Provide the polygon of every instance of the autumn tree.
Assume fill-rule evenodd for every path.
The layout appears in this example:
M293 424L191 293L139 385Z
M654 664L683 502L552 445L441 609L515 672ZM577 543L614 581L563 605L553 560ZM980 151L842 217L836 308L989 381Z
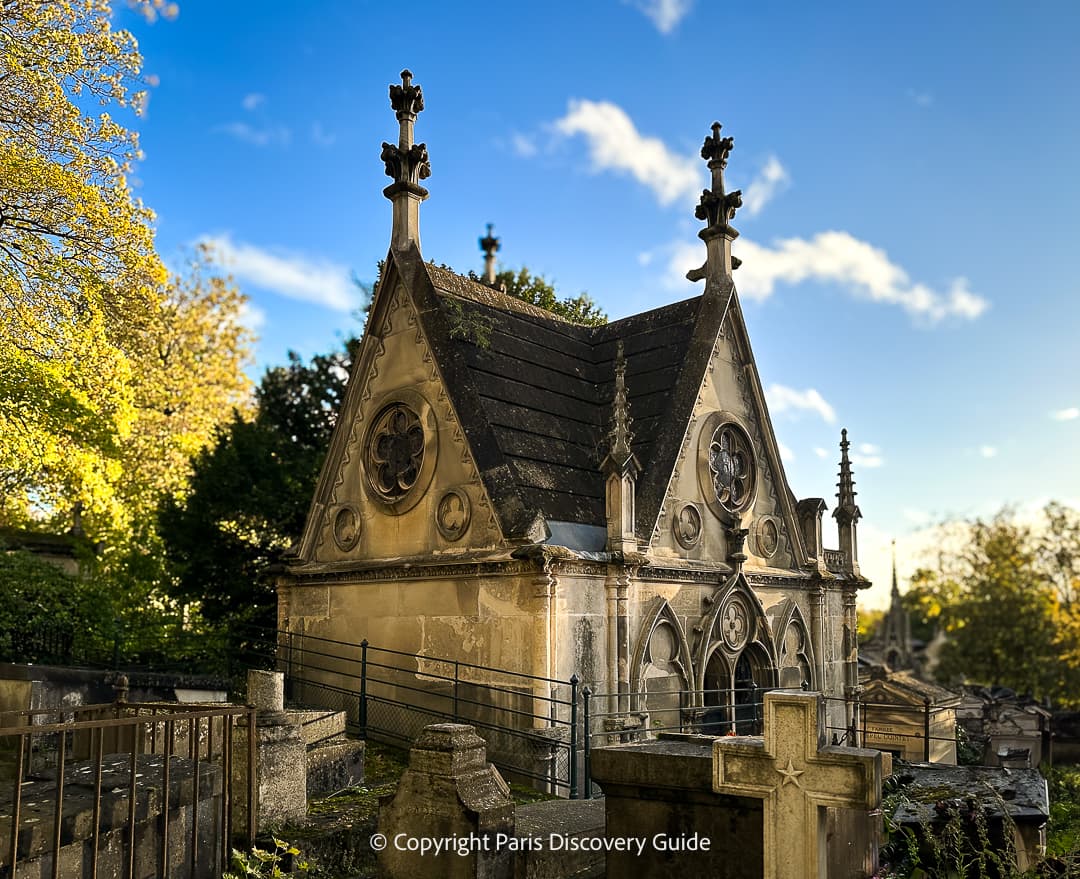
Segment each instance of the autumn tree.
M1063 522L1075 521L1076 513L1053 503L1043 511L1044 520L1033 525L1020 522L1008 508L989 520L977 519L967 524L967 537L954 551L940 552L934 564L918 571L904 601L913 616L913 632L926 636L932 628L946 634L935 673L945 683L965 682L1004 686L1064 704L1076 703L1080 673L1075 606L1069 604L1061 590L1068 562L1080 547L1069 529L1058 527Z
M152 213L134 197L127 179L139 154L136 133L117 119L137 117L145 96L140 56L132 34L112 27L108 0L0 0L0 331L0 519L25 522L33 512L61 514L79 501L97 532L123 533L156 492L174 490L185 478L190 455L208 441L215 424L226 418L246 392L242 371L247 341L239 321L241 299L226 282L206 276L198 264L183 278L169 278L153 247ZM130 4L151 15L169 11L170 4L149 0Z

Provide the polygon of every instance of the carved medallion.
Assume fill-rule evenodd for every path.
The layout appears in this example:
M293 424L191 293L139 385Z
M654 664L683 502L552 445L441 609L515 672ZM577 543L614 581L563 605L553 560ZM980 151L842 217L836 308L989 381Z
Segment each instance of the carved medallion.
M764 516L757 519L752 527L751 532L754 553L760 557L766 559L772 558L776 553L779 547L780 538L779 523L775 517L769 516Z
M725 645L729 651L734 652L741 650L749 638L749 616L746 606L739 596L733 596L721 613L719 627Z
M456 541L467 531L471 518L471 506L467 494L457 489L451 489L446 492L439 501L436 511L436 525L441 535L449 541Z
M673 533L678 543L685 549L689 549L695 546L700 542L702 533L702 521L701 514L694 504L684 504L678 510L672 521Z
M341 551L348 552L355 548L359 541L362 533L362 520L359 512L356 507L350 504L346 504L338 507L332 518L332 534L334 542Z

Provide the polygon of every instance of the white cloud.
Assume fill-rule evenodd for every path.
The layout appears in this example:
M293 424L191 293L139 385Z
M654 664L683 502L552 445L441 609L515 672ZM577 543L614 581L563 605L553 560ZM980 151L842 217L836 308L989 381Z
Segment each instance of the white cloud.
M271 252L249 244L234 243L228 235L205 236L200 242L210 246L216 261L238 281L242 287L245 282L265 290L293 299L312 303L335 311L349 311L359 307L363 295L351 282L348 268L334 263L281 252Z
M527 135L519 133L514 133L511 137L510 144L513 151L519 156L525 158L530 158L534 156L538 153L538 148L533 138Z
M904 269L890 261L886 252L841 230L818 233L811 239L794 238L780 240L771 248L741 238L736 248L743 264L734 277L741 296L764 301L773 295L778 284L794 285L808 280L836 283L858 298L902 307L912 316L931 324L950 317L970 320L978 317L990 306L986 300L970 291L964 278L955 279L948 291L939 293L920 283L913 283ZM671 249L672 256L669 265L669 282L683 278L687 270L699 266L704 258L704 247L681 242Z
M693 0L624 0L632 5L648 17L660 33L665 34L672 32L677 25L690 11L693 5Z
M743 192L743 209L751 216L757 216L770 201L790 184L790 177L787 171L776 156L770 156L762 170Z
M266 96L260 93L250 93L245 95L241 102L244 109L250 112L255 110L266 101Z
M652 190L660 204L667 206L678 199L693 200L700 194L703 179L701 162L695 158L672 153L659 138L643 136L623 109L613 103L574 99L569 102L568 113L553 123L556 132L564 136L582 135L586 139L594 171L616 170L629 173L632 177Z
M651 251L646 251L638 253L637 259L640 266L648 266L653 260L655 254Z
M836 419L835 410L821 395L816 389L810 388L802 391L774 383L767 388L765 392L769 407L773 414L788 412L808 411L817 413L827 423L835 423Z
M988 459L997 456L998 452L997 447L990 445L982 445L979 450L981 456Z
M225 133L238 140L260 147L275 145L286 146L291 140L291 132L288 128L281 126L254 127L244 122L237 121L219 125L215 130Z
M821 447L815 447L813 451L815 455L821 459L824 459L828 457L828 451Z
M1055 420L1060 421L1065 421L1074 420L1080 417L1080 408L1076 407L1069 407L1051 412L1050 417Z
M778 448L781 459L789 462L795 460L795 454L788 446L778 441Z
M240 324L252 331L256 331L262 328L266 324L267 316L264 310L248 301L242 304L240 308L238 318Z
M884 459L882 456L880 447L867 443L862 443L857 446L857 451L849 456L851 463L854 468L860 468L875 469L884 465Z
M311 128L311 139L314 144L321 147L329 147L334 145L337 139L335 135L325 130L320 122L316 121Z
M934 97L932 93L918 91L912 88L907 89L907 97L914 102L917 106L925 108L932 106L934 102Z

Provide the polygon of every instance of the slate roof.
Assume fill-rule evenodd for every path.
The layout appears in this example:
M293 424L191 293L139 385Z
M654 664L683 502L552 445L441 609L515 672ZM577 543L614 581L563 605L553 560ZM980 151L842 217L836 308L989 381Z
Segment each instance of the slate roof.
M639 484L655 471L666 482L673 463L658 460L657 438L664 423L673 417L674 391L683 369L696 370L687 358L701 311L702 297L685 300L598 327L580 326L447 270L424 263L443 321L429 321L429 337L444 372L448 356L461 366L498 452L507 464L513 488L524 506L549 520L604 526L604 478L598 466L606 453L605 440L614 392L614 367L617 341L623 341L635 453L643 469ZM695 392L705 365L700 363L694 381ZM478 438L469 432L474 451ZM432 330L443 339L431 339Z

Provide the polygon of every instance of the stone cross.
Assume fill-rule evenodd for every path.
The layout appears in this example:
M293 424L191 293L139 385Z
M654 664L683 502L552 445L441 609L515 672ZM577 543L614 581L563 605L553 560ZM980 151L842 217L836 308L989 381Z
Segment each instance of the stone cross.
M763 800L763 827L764 879L806 879L826 876L825 823L824 806L872 811L880 805L884 755L877 751L836 746L824 747L824 704L820 694L789 690L766 692L764 699L764 738L732 737L715 740L713 750L713 788L714 792Z

